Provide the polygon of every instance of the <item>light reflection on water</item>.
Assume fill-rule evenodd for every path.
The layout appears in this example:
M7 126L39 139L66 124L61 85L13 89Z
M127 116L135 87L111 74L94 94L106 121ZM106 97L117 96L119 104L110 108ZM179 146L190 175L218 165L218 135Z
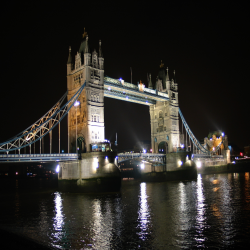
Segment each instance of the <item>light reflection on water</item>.
M207 228L209 228L209 225L207 225L206 210L207 210L206 199L205 195L204 194L204 190L202 178L201 174L198 174L197 179L197 192L196 190L197 197L197 201L196 208L197 206L196 222L195 226L196 230L195 240L196 242L196 246L199 247L204 248L205 244L206 238L204 231Z
M150 222L150 215L148 206L147 201L148 195L147 197L146 188L146 183L144 182L140 184L140 193L139 202L138 221L138 228L140 228L139 237L140 239L144 240L147 238L148 230L148 225Z
M41 243L56 249L189 249L212 248L225 249L237 247L238 249L250 243L250 186L249 173L241 174L198 175L196 181L153 183L123 182L121 194L97 195L75 194L55 192L32 193L30 194L18 192L7 195L1 195L0 227L31 238Z
M198 231L198 232L200 235L203 231L206 225L205 226L206 220L206 216L205 218L206 210L206 206L205 197L203 191L203 187L202 178L201 174L198 174L197 179L197 208L196 223Z
M52 244L52 245L56 247L60 247L60 242L62 242L63 238L63 230L64 220L63 207L61 195L59 192L57 192L55 193L54 204L55 208L54 211L55 215L53 219L53 230L51 234Z

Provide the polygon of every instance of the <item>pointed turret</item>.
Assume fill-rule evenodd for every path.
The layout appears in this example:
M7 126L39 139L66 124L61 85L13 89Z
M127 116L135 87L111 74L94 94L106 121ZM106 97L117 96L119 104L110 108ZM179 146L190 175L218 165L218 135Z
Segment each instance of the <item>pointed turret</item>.
M172 77L171 84L171 90L175 90L174 79Z
M104 68L104 60L101 47L101 40L99 40L99 67L102 71Z
M162 88L165 89L166 89L166 76L164 66L164 64L161 59L160 69L158 73L158 77L162 82Z
M166 81L169 81L169 78L168 67L167 67L166 71L167 69L166 77Z
M84 54L84 64L87 66L89 66L91 62L91 56L88 44L88 36L86 36L86 42Z
M101 44L101 40L99 40L99 57L103 57L102 53Z
M168 66L166 69L166 89L167 91L170 90L170 82L168 70Z
M151 79L151 74L149 74L148 88L151 89L153 89L153 85Z
M82 64L84 63L84 56L86 44L86 40L87 32L85 31L85 27L84 29L84 33L82 35L82 40L79 50L79 52L81 56Z
M70 73L72 69L72 62L71 51L71 47L69 47L69 54L67 64L67 74L71 74Z
M178 91L178 85L176 79L175 69L173 73L174 73L174 78L173 76L174 80L173 78L175 85L174 83L175 87L175 90Z
M86 44L84 53L91 53L89 51L88 40L88 36L86 36Z
M71 64L72 62L71 50L71 46L69 46L69 54L67 64Z

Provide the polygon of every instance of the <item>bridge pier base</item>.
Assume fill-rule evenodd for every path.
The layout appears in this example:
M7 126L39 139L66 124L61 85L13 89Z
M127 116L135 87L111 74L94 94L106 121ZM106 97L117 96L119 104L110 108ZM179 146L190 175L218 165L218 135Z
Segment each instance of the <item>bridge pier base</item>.
M197 177L197 170L195 164L190 160L191 158L191 152L172 152L174 153L170 153L166 154L166 162L165 164L153 163L144 163L144 169L141 169L141 180L144 181L166 181L181 180L185 180L196 179Z
M64 162L60 162L60 170L58 180L58 187L60 191L71 192L116 192L120 190L121 184L121 177L120 172L116 165L116 157L115 153L111 152L93 152L89 153L85 153L81 154L81 160Z

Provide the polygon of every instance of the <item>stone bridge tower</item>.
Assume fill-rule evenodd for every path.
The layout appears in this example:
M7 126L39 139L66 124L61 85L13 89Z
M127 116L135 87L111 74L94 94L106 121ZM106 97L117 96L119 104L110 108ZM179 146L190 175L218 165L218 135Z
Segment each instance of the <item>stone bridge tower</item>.
M151 133L151 144L153 153L166 153L175 152L180 145L179 120L178 112L179 108L178 99L178 85L175 79L175 71L172 81L169 80L168 67L166 70L163 63L161 63L159 73L156 82L155 89L169 94L169 101L161 102L157 101L156 104L149 107L150 111Z
M69 112L68 119L69 152L89 152L91 149L90 144L104 141L104 90L104 60L101 48L101 41L99 41L99 54L94 50L91 56L88 42L88 36L86 32L83 33L83 40L73 62L71 52L71 48L69 48L69 55L67 65L67 84L68 94L67 96L68 100L73 96L82 85L86 82L86 85L78 100L79 104L78 106L73 106Z

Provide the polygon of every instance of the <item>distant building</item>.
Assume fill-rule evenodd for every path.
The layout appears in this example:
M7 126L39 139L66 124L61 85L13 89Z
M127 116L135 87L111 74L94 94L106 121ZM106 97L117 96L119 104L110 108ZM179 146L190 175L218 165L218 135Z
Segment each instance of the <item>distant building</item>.
M250 157L250 145L246 146L244 148L244 156L246 156Z
M208 150L212 152L213 151L219 146L220 148L216 153L217 155L221 155L223 150L228 150L228 137L223 133L219 131L214 131L209 134L208 137L204 138L204 145Z

